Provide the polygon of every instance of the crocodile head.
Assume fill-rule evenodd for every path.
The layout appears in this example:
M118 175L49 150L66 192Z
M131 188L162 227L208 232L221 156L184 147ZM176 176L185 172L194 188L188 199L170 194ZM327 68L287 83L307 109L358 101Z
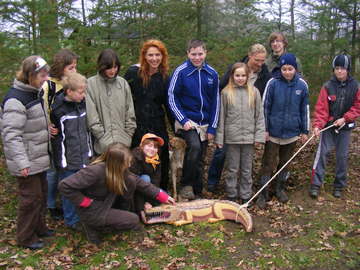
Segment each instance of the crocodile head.
M161 205L161 206L150 208L145 210L141 212L141 216L143 221L145 224L162 223L167 223L175 221L180 219L181 217L182 209L175 207L172 205Z

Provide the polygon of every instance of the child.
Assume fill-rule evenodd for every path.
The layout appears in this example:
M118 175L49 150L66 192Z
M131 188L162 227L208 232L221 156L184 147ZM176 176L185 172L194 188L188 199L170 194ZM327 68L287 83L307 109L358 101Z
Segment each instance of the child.
M314 198L318 197L320 187L322 184L325 173L326 157L334 146L336 150L336 173L334 183L333 196L337 198L341 197L343 189L346 187L347 179L347 164L351 130L355 127L355 119L360 116L360 92L359 83L349 75L351 68L350 61L350 57L344 54L340 54L335 57L332 64L334 76L323 86L320 92L315 109L315 117L313 125L315 135L319 136L321 129L332 124L336 126L321 133L320 140L313 167L311 179L310 196Z
M77 61L79 57L75 53L68 49L61 49L54 55L53 60L49 73L50 77L43 86L43 96L45 111L49 119L50 111L50 107L53 103L56 96L64 91L61 81L63 77L73 72L76 72ZM47 172L48 191L47 200L47 206L50 213L51 218L55 220L59 220L63 218L63 210L56 207L57 187L59 180L59 175L55 168L53 164L51 164L51 168ZM59 131L55 128L54 128L53 124L50 124L51 135L55 136ZM52 148L50 152L52 153Z
M132 156L130 151L127 147L120 143L114 143L90 165L60 182L59 189L65 197L69 199L77 208L80 219L82 222L89 241L96 244L100 244L100 239L97 231L102 227L108 226L116 230L140 230L142 227L137 214L133 213L133 200L135 192L141 192L145 195L164 203L168 203L175 204L174 199L169 196L158 188L150 183L144 181L129 171ZM120 199L120 209L112 208L117 195Z
M38 249L42 248L44 244L39 238L53 235L54 231L48 229L45 222L46 200L47 192L46 171L49 167L49 156L48 152L49 136L48 125L43 107L42 100L39 96L43 84L48 78L49 67L44 59L39 56L34 55L26 58L23 62L12 87L6 95L1 105L0 117L1 123L0 127L6 162L9 170L12 175L16 176L18 184L18 194L17 241L18 245L33 249Z
M223 90L221 94L221 104L219 124L216 137L215 142L219 148L223 148L224 142L227 146L226 157L226 162L228 171L226 179L226 185L227 199L235 201L239 197L243 203L247 202L250 198L252 193L252 165L254 150L254 144L265 143L265 127L261 97L258 89L248 82L250 72L248 66L244 63L236 63L232 66L229 83ZM240 168L240 184L237 179Z
M65 178L76 172L80 169L87 166L92 155L90 135L87 128L85 101L84 102L86 87L86 78L78 73L71 73L65 77L62 81L64 92L56 96L55 102L51 106L51 120L55 127L60 132L51 139L53 151L53 159L55 167L59 173L60 180ZM76 213L74 205L64 197L63 199L64 222L67 226L75 230L79 230L78 221L79 219Z
M142 180L149 182L158 187L160 187L161 179L161 165L158 153L160 147L164 145L164 140L160 137L156 136L155 134L147 133L142 137L140 145L132 150L133 157L132 164L130 170L133 174L139 175ZM137 194L135 201L136 212L140 212L144 207L144 198L141 194ZM150 204L146 203L146 207L150 207ZM147 197L145 201L148 201Z
M308 88L307 84L299 75L297 71L297 66L296 57L290 53L285 53L280 58L280 65L281 75L277 78L272 78L268 83L264 95L264 111L266 130L266 142L261 171L260 184L262 186L266 184L270 179L272 174L279 164L280 169L292 156L296 146L296 142L300 137L303 144L307 140L307 136L309 129L309 115ZM284 203L288 201L288 195L284 192L287 172L285 167L276 179L276 196L279 201ZM268 188L265 188L258 198L256 203L260 209L265 208L268 197Z

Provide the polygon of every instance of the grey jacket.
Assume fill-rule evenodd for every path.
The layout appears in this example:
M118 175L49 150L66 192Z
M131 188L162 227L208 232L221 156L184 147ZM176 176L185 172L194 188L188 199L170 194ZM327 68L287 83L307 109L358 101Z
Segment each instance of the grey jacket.
M88 126L94 137L94 149L97 154L100 154L106 150L108 145L114 142L120 142L129 147L136 128L136 121L133 102L130 88L126 80L120 77L118 77L111 79L106 79L98 74L88 79L88 88L86 98L86 107Z
M48 124L43 107L42 100L39 96L40 90L16 80L15 79L14 84L5 97L0 110L0 127L6 161L9 170L12 175L21 176L20 170L30 167L29 175L33 175L45 171L49 168L49 139Z
M221 94L221 106L219 124L216 134L215 143L220 144L252 144L256 142L265 143L265 126L262 102L260 94L256 87L253 88L256 93L255 107L251 107L249 106L247 90L243 87L235 89L234 101L232 105L228 103L228 96L227 92L223 90Z

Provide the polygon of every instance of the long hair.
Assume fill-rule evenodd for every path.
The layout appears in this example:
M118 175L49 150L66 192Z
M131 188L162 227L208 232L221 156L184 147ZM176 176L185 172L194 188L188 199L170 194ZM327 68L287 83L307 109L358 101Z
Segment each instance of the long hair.
M32 55L24 59L21 66L20 70L16 73L16 77L17 79L25 84L27 84L31 85L32 83L35 79L37 75L40 71L45 70L48 72L50 68L47 63L43 60L41 56L36 55ZM41 66L38 65L40 64Z
M117 72L115 76L119 73L121 66L120 60L119 59L116 53L113 49L107 48L109 49L104 49L99 55L97 61L97 68L99 73L104 77L106 77L105 72L105 70L110 69L115 66L118 68Z
M132 157L130 150L126 146L121 143L114 143L110 144L106 151L99 156L92 164L96 164L101 162L105 162L106 172L106 183L108 190L114 193L122 196L127 189L125 182L125 179L128 172L128 169L130 165Z
M144 42L140 51L140 56L139 60L140 64L139 75L141 77L143 84L144 87L147 87L149 83L150 79L150 66L146 60L145 56L147 52L150 47L154 47L158 49L162 55L162 60L159 66L159 71L163 78L164 79L167 77L169 68L168 61L168 54L167 50L165 46L161 41L155 39L151 39Z
M60 51L55 54L53 58L53 62L50 68L50 76L59 80L61 80L64 75L64 68L69 65L70 65L76 60L80 57L69 49L61 49Z
M249 82L250 70L246 64L241 62L237 62L239 63L236 63L232 66L228 84L226 86L223 90L226 93L227 97L227 102L230 104L234 104L235 93L236 89L236 85L234 79L234 75L235 71L239 68L243 68L245 72L247 77L247 81L246 86L244 86L248 93L248 99L249 105L252 109L255 105L255 92L253 88L253 85Z

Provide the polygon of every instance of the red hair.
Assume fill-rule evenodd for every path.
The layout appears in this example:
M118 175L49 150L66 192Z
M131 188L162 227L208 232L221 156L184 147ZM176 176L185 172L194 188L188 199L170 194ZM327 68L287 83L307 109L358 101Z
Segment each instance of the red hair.
M146 87L148 86L150 79L150 66L147 61L146 62L145 56L147 52L150 47L154 47L158 49L162 55L162 60L159 66L159 71L164 79L167 77L169 68L168 61L168 54L167 50L165 46L161 41L153 39L151 39L144 42L142 47L140 51L140 58L139 60L140 64L139 75L141 78L143 82L143 86Z

